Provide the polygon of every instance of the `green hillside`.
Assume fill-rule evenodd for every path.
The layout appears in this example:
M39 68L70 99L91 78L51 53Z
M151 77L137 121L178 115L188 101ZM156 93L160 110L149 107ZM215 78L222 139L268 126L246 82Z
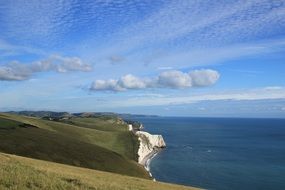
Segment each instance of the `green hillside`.
M54 190L58 189L75 190L190 190L194 188L163 183L153 181L140 178L130 177L111 173L82 168L33 159L12 155L0 153L0 190L21 189L21 190L30 189Z
M0 113L0 152L55 162L98 170L107 171L136 177L149 178L148 173L136 162L137 154L138 141L127 129L126 125L120 120L113 116L104 117L104 116L89 117L75 116L64 118L57 117L57 121L50 121L54 118L46 118L30 117L14 114Z

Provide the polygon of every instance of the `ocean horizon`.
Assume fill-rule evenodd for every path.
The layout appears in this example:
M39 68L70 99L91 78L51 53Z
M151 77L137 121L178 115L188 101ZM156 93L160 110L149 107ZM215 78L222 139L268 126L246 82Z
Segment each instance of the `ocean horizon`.
M161 134L166 142L167 148L163 150L152 159L150 163L150 171L155 179L166 182L192 186L209 189L222 189L220 190L232 189L236 190L243 189L285 189L285 119L271 118L266 119L262 118L214 118L192 117L145 117L136 116L131 119L141 122L144 126L144 130L153 134Z

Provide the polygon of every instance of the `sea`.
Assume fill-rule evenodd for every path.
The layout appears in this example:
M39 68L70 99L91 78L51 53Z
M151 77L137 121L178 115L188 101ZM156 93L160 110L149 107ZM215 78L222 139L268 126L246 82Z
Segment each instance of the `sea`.
M150 165L150 170L154 178L159 181L174 183L208 189L227 190L243 190L247 189L268 190L274 189L279 190L285 190L285 119L259 119L237 118L200 118L137 116L131 119L139 121L144 124L144 130L153 134L162 134L168 146L152 159Z

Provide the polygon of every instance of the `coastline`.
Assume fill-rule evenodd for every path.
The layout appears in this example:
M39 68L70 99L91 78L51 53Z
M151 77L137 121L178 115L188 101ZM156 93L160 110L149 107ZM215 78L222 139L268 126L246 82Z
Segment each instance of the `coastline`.
M160 151L161 150L154 150L144 158L141 164L144 166L145 170L149 173L150 177L154 178L153 179L153 181L157 181L156 180L153 176L150 170L150 164L152 160Z
M138 163L144 166L145 170L149 173L149 176L154 180L152 181L156 181L151 172L150 171L150 165L151 161L162 149L166 147L166 145L162 136L160 135L154 135L149 133L145 131L140 130L144 127L141 123L139 128L134 128L131 123L128 126L129 131L130 131L135 135L138 137L139 142L139 146L137 154L138 154Z
M144 157L142 161L139 163L149 170L149 166L152 159L159 153L161 149L154 149L154 150Z

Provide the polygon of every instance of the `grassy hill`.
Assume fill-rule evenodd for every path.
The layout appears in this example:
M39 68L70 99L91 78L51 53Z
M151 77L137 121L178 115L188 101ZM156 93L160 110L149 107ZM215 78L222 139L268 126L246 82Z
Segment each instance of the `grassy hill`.
M70 165L122 174L144 178L149 178L148 174L143 167L137 164L137 155L138 141L127 129L126 125L116 117L110 115L106 116L102 115L73 116L65 113L63 117L56 115L56 121L49 121L54 119L42 113L45 118L23 116L14 114L0 113L0 152L12 154Z
M33 159L12 155L0 153L0 189L35 189L52 190L57 189L80 190L154 190L190 190L194 188L163 183L153 181L140 178L131 177L105 172L71 166Z

